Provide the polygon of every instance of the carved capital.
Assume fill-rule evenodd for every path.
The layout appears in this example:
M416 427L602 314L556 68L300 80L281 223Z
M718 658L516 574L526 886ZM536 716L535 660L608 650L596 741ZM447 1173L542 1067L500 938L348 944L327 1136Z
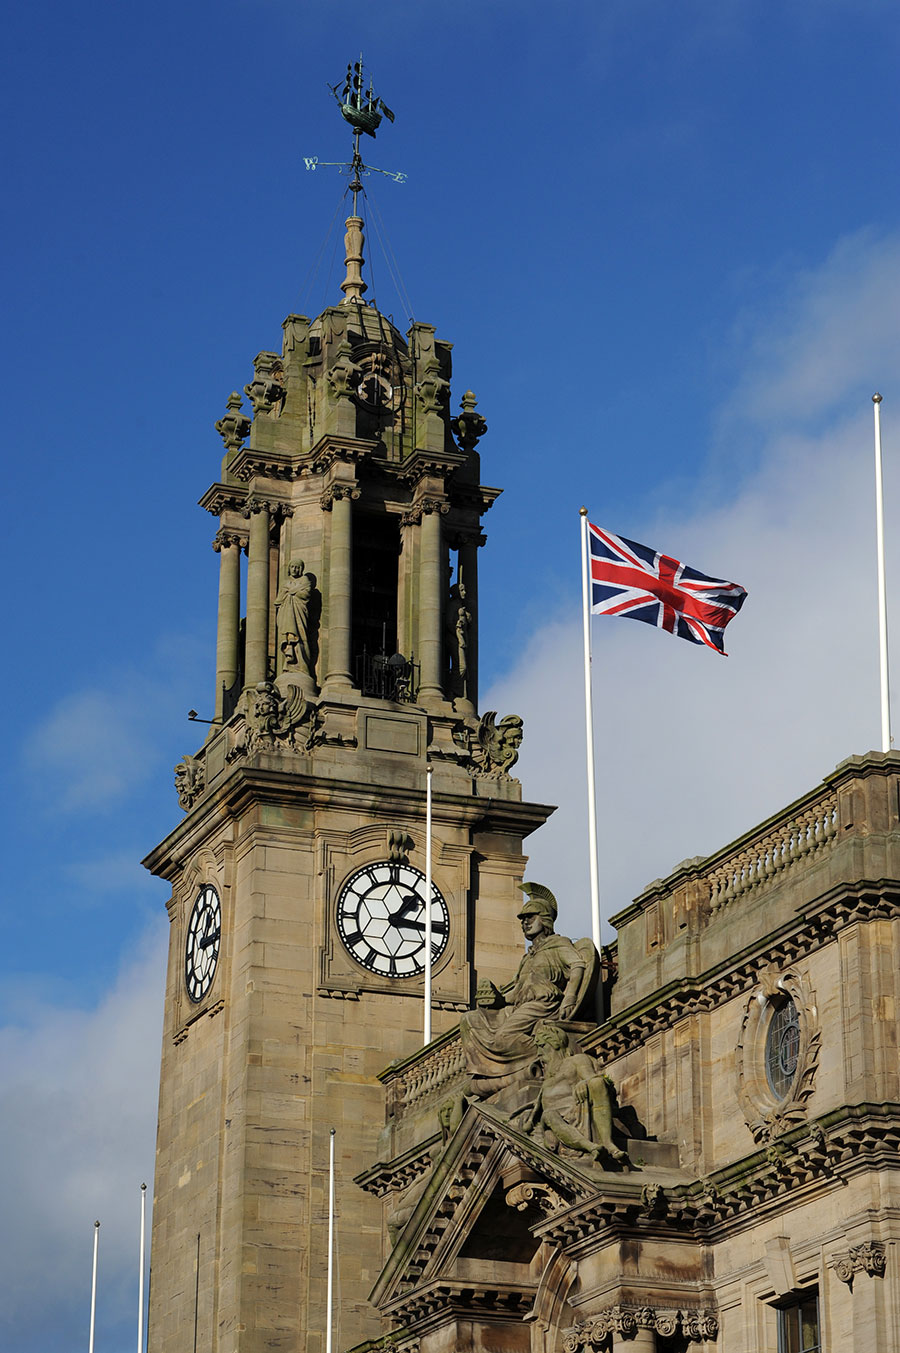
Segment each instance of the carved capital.
M278 499L267 499L257 495L251 495L247 500L243 514L246 518L255 513L266 512L272 521L293 516L293 506Z
M217 533L212 542L212 548L217 553L234 545L246 553L248 546L247 537L222 527Z
M450 503L445 499L432 496L419 499L400 519L400 526L419 525L424 516L436 513L440 515L447 515L450 510Z
M680 1331L688 1340L695 1342L717 1339L719 1324L716 1314L710 1311L686 1309L664 1309L647 1306L635 1306L618 1304L608 1307L588 1320L566 1331L563 1340L564 1353L579 1353L585 1349L596 1349L613 1333L627 1339L634 1338L639 1329L652 1330L662 1337L671 1338Z
M336 484L331 486L321 495L320 504L323 511L331 511L334 501L350 500L354 501L359 499L361 491L357 486Z
M450 548L458 550L466 546L482 547L486 544L487 538L485 534L477 529L456 528L448 533L447 541Z
M215 429L221 436L227 449L232 450L239 449L250 432L251 420L241 412L242 400L240 395L237 391L233 391L227 401L227 413L215 423Z
M834 1255L829 1262L839 1280L851 1286L856 1273L864 1272L872 1276L883 1277L886 1269L886 1248L881 1242L869 1241L856 1246L851 1246L848 1251Z
M559 1193L549 1185L539 1181L519 1182L508 1190L505 1196L507 1205L519 1211L525 1211L532 1207L537 1207L546 1215L565 1206L565 1201Z

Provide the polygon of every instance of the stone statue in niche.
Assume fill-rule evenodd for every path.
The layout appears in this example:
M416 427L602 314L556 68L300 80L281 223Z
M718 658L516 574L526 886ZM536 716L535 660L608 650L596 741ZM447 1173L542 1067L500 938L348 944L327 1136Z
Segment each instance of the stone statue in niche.
M450 693L464 699L468 698L468 661L469 639L472 616L466 605L466 588L461 581L450 587L450 601L447 609L446 634L446 645L450 660Z
M306 676L312 677L311 604L314 586L313 576L305 571L304 560L294 559L288 564L286 576L275 602L278 647L282 657L283 670L294 670Z
M532 1035L544 1076L536 1102L517 1118L527 1132L542 1133L544 1144L555 1150L561 1149L589 1156L598 1162L605 1158L619 1164L627 1164L627 1154L614 1145L612 1137L612 1097L609 1086L591 1056L574 1046L567 1031L557 1023L544 1023L537 1026Z
M460 1026L461 1041L473 1094L484 1098L528 1075L538 1054L533 1034L537 1026L548 1020L574 1020L589 1002L597 967L597 955L590 940L575 942L554 932L558 908L552 892L541 884L528 883L521 885L528 898L518 913L524 935L531 945L520 963L512 988L503 994L490 983L480 983L476 995L476 1008L462 1015Z

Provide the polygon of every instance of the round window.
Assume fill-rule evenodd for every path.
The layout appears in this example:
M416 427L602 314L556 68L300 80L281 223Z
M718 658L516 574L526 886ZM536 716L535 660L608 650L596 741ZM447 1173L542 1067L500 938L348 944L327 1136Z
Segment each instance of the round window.
M797 1070L800 1048L800 1028L798 1011L792 999L788 999L773 1010L766 1036L765 1054L767 1079L772 1092L780 1099L786 1098L791 1088Z

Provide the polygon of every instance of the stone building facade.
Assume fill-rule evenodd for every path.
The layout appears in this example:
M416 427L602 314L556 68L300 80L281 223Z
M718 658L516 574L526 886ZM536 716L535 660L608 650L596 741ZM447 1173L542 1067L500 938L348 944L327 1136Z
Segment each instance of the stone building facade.
M200 502L215 518L220 573L214 716L207 739L175 768L183 819L144 863L172 886L152 1251L150 1353L318 1353L326 1347L327 1160L334 1128L341 1179L334 1348L533 1353L900 1349L900 1060L900 754L852 757L808 795L711 857L686 861L613 919L619 938L601 965L591 947L553 937L554 902L545 888L523 900L524 841L553 810L525 800L513 774L522 720L478 709L478 561L482 518L499 492L481 483L478 445L487 428L470 390L451 414L451 351L428 324L403 334L363 298L361 222L348 220L345 300L314 319L288 316L281 352L259 352L251 379L216 425L226 448L220 476ZM425 905L433 923L434 1038L422 1048ZM425 889L427 768L433 787L432 896ZM521 960L523 927L544 964L539 982Z

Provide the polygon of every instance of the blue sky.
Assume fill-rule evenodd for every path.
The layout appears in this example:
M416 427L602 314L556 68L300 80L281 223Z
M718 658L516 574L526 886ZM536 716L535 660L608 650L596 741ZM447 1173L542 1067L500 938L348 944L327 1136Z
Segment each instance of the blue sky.
M22 1353L53 1353L86 1343L92 1220L104 1219L99 1353L132 1347L138 1185L152 1173L165 891L137 863L179 818L170 769L197 742L185 711L209 712L213 681L216 564L211 521L195 503L217 472L222 447L212 425L291 310L312 314L339 298L332 223L344 184L334 170L304 171L303 156L344 159L349 141L327 89L361 48L398 120L367 147L374 163L409 173L405 185L368 180L416 315L454 343L455 401L471 385L491 428L482 445L485 480L506 490L488 518L481 582L485 705L526 715L522 776L527 795L562 805L534 852L534 871L560 892L570 929L581 925L586 870L580 797L577 507L585 501L597 521L746 584L751 598L729 635L729 662L636 625L594 631L606 912L685 856L712 850L878 741L871 479L871 392L883 392L889 532L898 504L900 199L896 170L898 11L885 0L685 0L405 3L366 7L260 0L85 6L51 0L7 17L4 335L6 478L6 753L1 785L7 860L0 959L0 1188L14 1203L0 1223L0 1268L7 1276L0 1340ZM379 306L404 327L408 314L371 239L368 274Z

